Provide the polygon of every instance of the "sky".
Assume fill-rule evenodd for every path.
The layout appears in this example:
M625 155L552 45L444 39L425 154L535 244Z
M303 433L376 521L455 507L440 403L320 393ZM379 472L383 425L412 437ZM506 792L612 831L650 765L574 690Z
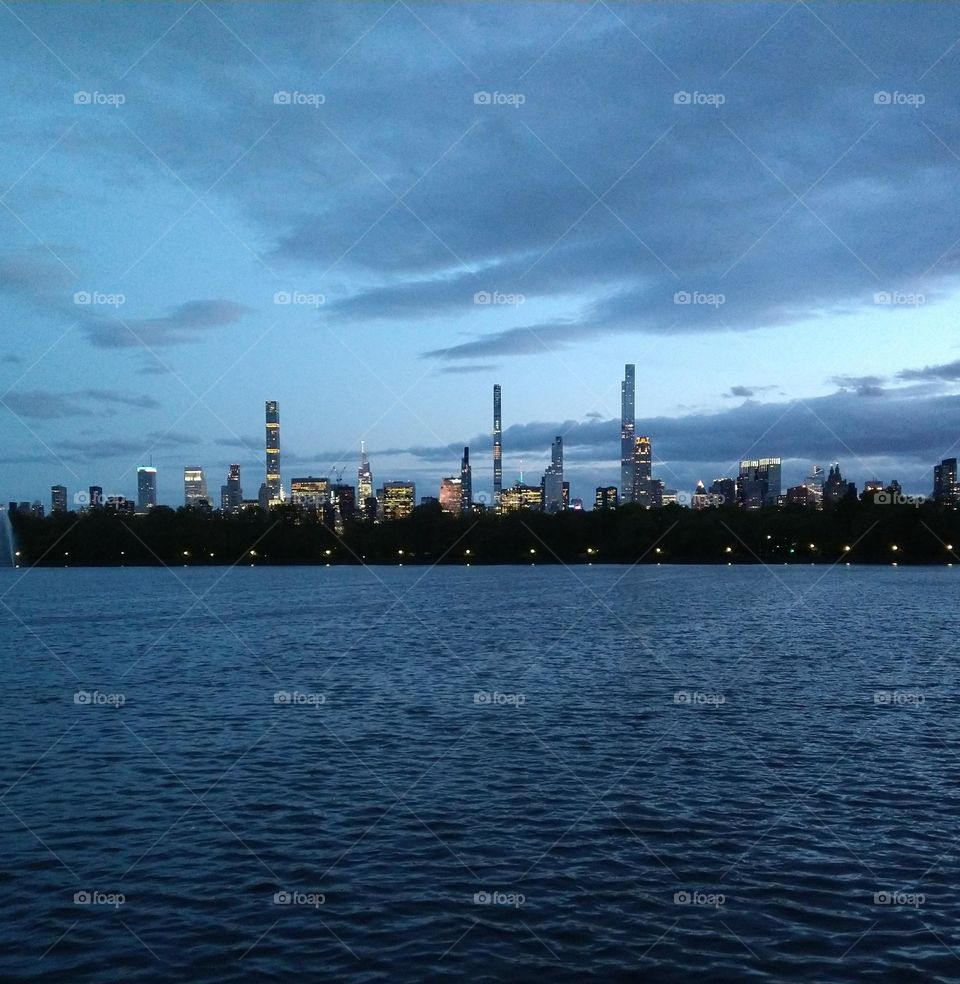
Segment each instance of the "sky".
M849 480L899 479L907 492L930 494L933 463L956 454L960 433L960 116L960 6L945 4L596 3L0 4L0 71L4 153L0 159L0 404L5 440L0 456L0 500L48 499L51 484L135 497L137 465L156 465L161 503L182 504L184 466L202 465L215 496L231 462L241 463L245 496L254 498L264 477L264 401L280 401L283 478L331 474L353 483L363 440L377 481L413 478L419 495L436 495L441 476L458 474L462 446L470 444L476 494L492 490L492 386L503 388L504 481L539 481L555 435L563 435L572 496L592 500L595 485L618 483L620 391L624 362L637 364L637 431L652 438L655 476L681 491L735 472L739 458L780 455L787 487L837 460Z

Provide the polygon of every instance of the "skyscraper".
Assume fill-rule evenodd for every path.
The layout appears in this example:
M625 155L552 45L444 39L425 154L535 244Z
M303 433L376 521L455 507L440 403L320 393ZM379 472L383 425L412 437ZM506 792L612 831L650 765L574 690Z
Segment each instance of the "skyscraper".
M239 464L230 464L226 486L221 486L221 509L225 512L237 513L242 507L243 497Z
M502 429L501 406L501 384L495 384L493 391L493 465L494 469L493 482L494 508L499 511L501 505L502 483Z
M462 507L462 481L460 477L444 477L441 481L439 492L439 503L443 512L455 515L460 515Z
M268 496L271 501L281 500L282 495L280 461L280 423L278 403L274 401L266 401L265 407L266 421L266 483Z
M960 484L958 484L957 458L947 458L934 467L934 480L933 497L935 501L955 506L960 500Z
M626 364L624 378L621 388L621 476L620 499L621 503L629 503L634 501L634 467L633 463L635 424L635 364Z
M388 521L408 517L412 512L416 502L415 482L395 481L383 483L383 518Z
M618 491L616 486L602 486L596 488L594 506L594 510L615 510L618 504Z
M138 492L137 507L139 511L145 511L156 506L157 469L152 466L141 466L137 468Z
M374 485L372 472L365 449L364 442L361 442L361 458L360 465L358 469L358 484L357 489L360 509L365 509L367 505L367 501L374 497Z
M465 446L461 463L460 485L461 503L460 509L461 513L469 513L472 508L473 499L472 494L472 470L469 461L469 447Z
M652 442L648 436L635 436L633 440L633 448L631 462L631 487L632 497L630 501L649 507L659 505L659 495L660 487L652 480Z
M186 507L199 506L209 502L206 479L202 467L184 467L184 499Z
M89 497L88 504L90 508L95 508L103 505L103 490L101 486L91 485L89 488L88 493Z
M781 457L741 460L739 468L739 473L736 483L737 502L740 506L750 509L755 509L765 506L775 506L781 493Z
M562 436L557 436L551 446L551 463L545 471L543 483L543 510L548 513L554 513L562 511L564 507L563 454Z
M51 511L54 513L63 513L67 511L67 490L65 486L61 485L55 485L51 487Z

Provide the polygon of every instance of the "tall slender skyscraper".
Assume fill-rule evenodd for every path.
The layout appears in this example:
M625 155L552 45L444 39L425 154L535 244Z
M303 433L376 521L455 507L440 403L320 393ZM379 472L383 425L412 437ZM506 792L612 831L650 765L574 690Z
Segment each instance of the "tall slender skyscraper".
M501 384L495 384L493 390L493 465L494 469L493 482L494 506L499 511L501 505L502 483L502 430L501 407Z
M472 508L472 470L469 461L469 447L465 446L461 463L461 474L460 495L461 497L460 508L461 513L469 513Z
M155 507L157 502L157 469L152 466L139 466L137 470L138 492L137 508L142 512Z
M266 480L267 492L270 500L276 500L281 498L280 450L280 424L278 403L274 401L266 401L265 407L266 415Z
M557 436L552 444L551 453L551 463L545 473L543 483L543 508L545 512L551 513L561 512L564 508L563 453L562 436Z
M634 502L634 468L633 464L635 424L635 364L626 364L624 378L621 389L621 468L620 499L621 503Z
M362 514L366 515L369 500L374 498L374 484L372 472L365 449L364 442L361 442L361 459L358 471L358 506Z

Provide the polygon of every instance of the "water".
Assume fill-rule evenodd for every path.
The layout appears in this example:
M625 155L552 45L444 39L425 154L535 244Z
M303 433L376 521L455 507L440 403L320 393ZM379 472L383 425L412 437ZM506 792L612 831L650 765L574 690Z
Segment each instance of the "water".
M957 846L960 788L957 725L957 572L943 568L519 568L14 570L0 578L2 640L0 889L4 915L0 980L63 981L616 981L956 981L960 948Z

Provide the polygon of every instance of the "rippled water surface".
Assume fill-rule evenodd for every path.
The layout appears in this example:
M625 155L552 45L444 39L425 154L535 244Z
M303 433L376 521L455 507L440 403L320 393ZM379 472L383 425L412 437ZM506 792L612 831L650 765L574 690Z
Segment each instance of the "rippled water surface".
M960 719L957 701L957 569L585 567L537 568L46 570L0 572L2 853L0 980L7 981L673 981L955 981L960 978Z

